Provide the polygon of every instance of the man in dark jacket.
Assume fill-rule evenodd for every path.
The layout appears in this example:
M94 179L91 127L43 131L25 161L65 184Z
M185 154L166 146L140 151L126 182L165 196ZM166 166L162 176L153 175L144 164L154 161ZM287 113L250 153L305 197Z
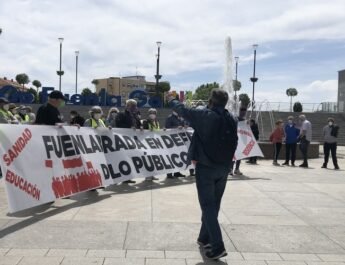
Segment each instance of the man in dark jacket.
M170 114L166 120L165 124L165 128L168 129L175 129L177 128L182 129L185 125L186 123L182 117L179 117L179 114L175 111L173 111L172 114ZM167 178L174 178L181 177L185 177L185 175L179 172L174 172L176 173L169 173L167 174Z
M75 110L71 110L70 113L70 125L78 125L82 127L84 125L85 121L85 119Z
M54 90L49 94L47 103L39 107L38 111L37 111L35 124L42 125L55 125L63 122L62 117L58 109L59 108L64 106L65 104L65 99L63 95L60 91Z
M126 108L124 112L119 112L116 118L116 124L117 128L126 128L139 129L142 127L139 115L140 111L139 113L137 106L137 102L133 99L130 99L126 101ZM128 180L123 182L124 183L136 183L136 181L132 180Z
M218 222L218 215L222 198L226 185L234 153L237 147L238 140L237 133L237 120L225 108L228 101L228 93L219 89L212 90L208 108L202 109L191 109L186 107L178 101L172 101L171 104L175 104L174 111L187 120L191 122L194 132L191 145L189 149L189 159L196 163L196 183L200 205L202 212L202 223L200 233L197 241L199 245L206 249L205 256L210 259L218 259L227 255L222 237L220 226Z

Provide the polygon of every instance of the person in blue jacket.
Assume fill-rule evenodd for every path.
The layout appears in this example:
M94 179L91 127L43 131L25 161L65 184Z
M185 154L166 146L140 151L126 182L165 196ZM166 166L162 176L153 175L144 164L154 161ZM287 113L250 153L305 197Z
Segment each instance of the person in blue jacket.
M291 160L291 165L295 167L296 154L296 150L297 146L298 138L300 131L296 126L296 125L293 120L294 120L294 116L288 116L288 121L284 128L286 139L286 155L285 162L281 165L289 165L289 161Z

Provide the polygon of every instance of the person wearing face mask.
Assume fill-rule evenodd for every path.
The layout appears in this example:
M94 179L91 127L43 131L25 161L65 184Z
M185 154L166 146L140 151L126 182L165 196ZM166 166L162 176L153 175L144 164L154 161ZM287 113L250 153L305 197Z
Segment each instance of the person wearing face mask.
M106 126L102 119L103 112L100 106L94 106L89 110L90 118L85 121L84 126L85 127L91 127L95 129L95 128L102 127L106 127Z
M4 124L9 123L18 123L18 122L13 115L9 110L10 105L8 100L6 98L2 97L0 99L0 123Z
M307 120L305 115L301 115L300 114L299 119L301 123L300 133L299 137L300 145L299 147L301 152L303 156L303 163L298 167L307 168L308 168L308 151L310 143L312 139L312 126L311 122Z
M177 129L175 128L181 129L185 126L186 122L185 121L181 116L180 118L177 112L173 110L172 112L173 113L169 115L165 122L165 128L168 129ZM174 172L176 173L169 173L167 174L167 178L172 179L172 178L181 177L185 177L185 175L179 172Z
M108 115L106 121L107 126L109 126L113 128L116 128L116 118L119 112L119 110L117 108L113 107L109 109Z
M140 113L137 107L137 103L134 99L130 99L126 101L126 107L124 112L120 112L117 116L115 120L116 120L116 127L119 128L126 128L139 129L141 128Z
M126 101L126 107L124 112L122 112L118 113L116 118L115 120L117 129L118 128L124 128L141 129L142 127L140 119L140 113L137 107L137 103L134 99L130 99ZM122 182L124 183L135 183L137 182L131 179L129 180Z
M71 110L70 113L70 125L79 125L81 127L84 125L85 121L85 119L75 110Z
M18 112L15 116L21 124L29 124L30 122L30 118L28 114L27 113L27 107L22 105L18 108Z
M275 124L276 126L274 131L271 134L269 139L273 144L274 152L273 165L277 166L281 166L280 165L278 162L279 155L282 145L283 139L285 136L284 131L282 127L283 122L281 121L283 120L279 120L275 122Z
M289 162L291 159L291 164L293 167L295 166L296 154L297 143L300 132L293 120L294 120L294 116L289 116L288 119L287 123L284 128L286 139L286 143L285 147L286 149L285 158L285 162L281 165L285 165L289 166Z
M49 94L47 103L40 106L37 112L35 124L42 125L54 125L62 123L62 117L60 113L59 108L63 107L65 104L65 99L63 95L60 91L54 90Z
M153 108L150 108L148 111L148 119L144 120L143 123L143 129L153 131L159 131L160 129L160 125L158 120L157 119L157 110ZM149 181L158 180L158 178L151 176L152 177L148 177L144 180Z
M324 162L321 168L327 168L328 160L329 162L329 156L331 152L334 168L335 170L339 170L336 153L337 151L337 140L339 128L339 126L334 123L334 119L332 118L328 118L328 125L326 125L323 129L324 147L323 145L324 153Z
M32 124L35 122L36 116L33 112L32 108L31 106L27 106L27 113L29 117L29 123Z

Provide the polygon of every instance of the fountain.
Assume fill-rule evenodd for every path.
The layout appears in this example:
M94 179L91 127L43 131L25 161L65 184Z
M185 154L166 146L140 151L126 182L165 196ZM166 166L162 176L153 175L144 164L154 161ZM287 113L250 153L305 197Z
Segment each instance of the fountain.
M240 102L239 101L237 97L236 99L234 95L233 82L233 64L232 45L231 38L227 37L225 41L225 45L226 57L224 73L224 83L222 87L222 89L226 91L227 92L229 96L229 100L227 105L227 109L231 112L236 115L239 113Z

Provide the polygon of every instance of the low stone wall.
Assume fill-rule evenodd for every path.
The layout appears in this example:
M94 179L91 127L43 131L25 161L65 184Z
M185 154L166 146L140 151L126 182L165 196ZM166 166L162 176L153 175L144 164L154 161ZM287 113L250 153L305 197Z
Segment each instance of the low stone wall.
M273 159L274 149L273 144L269 142L259 142L259 145L264 155L265 160L266 159ZM320 143L318 142L312 142L309 147L308 153L308 157L311 158L319 158L319 147ZM285 160L285 154L286 150L285 148L285 144L283 144L279 157L280 160ZM302 154L300 150L299 149L299 143L297 146L296 159L303 159Z

